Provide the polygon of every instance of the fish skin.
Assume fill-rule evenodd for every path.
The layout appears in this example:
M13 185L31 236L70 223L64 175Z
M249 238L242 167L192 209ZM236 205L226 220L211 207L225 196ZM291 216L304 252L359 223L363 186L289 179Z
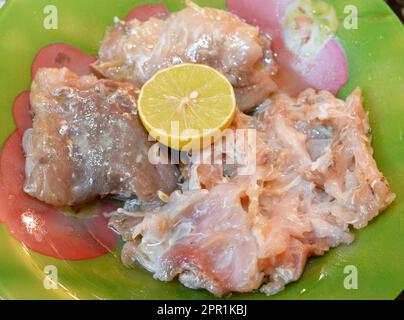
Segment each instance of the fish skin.
M368 117L362 106L361 89L356 90L344 101L336 98L327 91L318 92L308 89L295 98L282 94L275 95L264 109L253 116L238 113L231 129L255 128L257 132L257 142L255 151L256 169L252 175L226 174L225 166L192 163L186 170L188 182L182 194L178 191L172 195L168 204L153 212L143 212L144 218L136 220L129 231L115 216L109 223L127 238L122 255L126 265L140 264L162 281L169 281L178 276L180 281L189 288L203 288L220 297L234 292L247 292L257 289L268 295L275 294L284 289L287 284L299 279L310 256L323 254L331 248L343 244L350 244L355 238L349 227L362 228L392 202L395 197L382 173L377 168L370 142ZM220 144L211 148L221 148Z
M140 87L158 71L176 64L185 63L195 63L209 65L224 74L234 87L239 109L244 111L252 108L267 98L270 93L276 91L277 87L272 77L278 70L272 54L270 38L263 33L256 27L249 25L231 13L222 10L210 8L202 8L190 3L187 8L171 14L168 18L161 19L153 17L144 22L136 19L127 22L117 21L106 33L99 51L99 58L92 66L95 71L104 77L118 81L130 82Z
M145 202L155 199L159 190L169 194L175 189L178 176L177 169L172 165L152 165L148 160L148 152L151 145L146 132L138 119L136 106L137 90L133 85L106 80L99 80L93 75L79 76L65 68L60 69L40 69L32 84L30 100L34 115L33 128L26 131L23 138L23 144L26 156L26 178L24 186L25 192L38 199L55 206L70 206L84 203L99 197L111 195L136 196Z

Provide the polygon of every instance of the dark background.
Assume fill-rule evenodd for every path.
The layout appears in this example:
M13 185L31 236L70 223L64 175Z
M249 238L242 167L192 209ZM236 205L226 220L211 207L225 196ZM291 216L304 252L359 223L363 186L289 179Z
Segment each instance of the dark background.
M404 0L388 0L386 1L399 17L404 24Z
M387 2L390 6L395 12L399 17L402 22L404 23L404 0L387 0ZM396 299L403 300L404 300L404 290L399 297Z

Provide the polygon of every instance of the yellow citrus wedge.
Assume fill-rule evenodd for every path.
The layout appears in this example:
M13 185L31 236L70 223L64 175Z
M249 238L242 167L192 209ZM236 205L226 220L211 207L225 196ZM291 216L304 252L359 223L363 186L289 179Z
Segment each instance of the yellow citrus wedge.
M142 87L138 102L138 107L140 119L149 133L161 143L177 150L189 151L204 148L211 144L222 135L223 130L231 124L236 111L236 100L233 88L228 79L215 69L204 65L194 64L181 64L159 71Z

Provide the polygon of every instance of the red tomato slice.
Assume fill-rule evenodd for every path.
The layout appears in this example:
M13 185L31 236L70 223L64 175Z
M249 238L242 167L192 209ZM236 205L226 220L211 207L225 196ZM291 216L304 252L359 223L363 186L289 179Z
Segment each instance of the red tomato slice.
M1 175L0 178L0 223L3 223L5 219L6 214L8 211L8 194L2 182Z
M348 65L346 56L344 51L336 39L330 38L312 59L304 59L292 53L285 44L283 28L283 20L287 6L297 0L227 0L229 10L244 19L249 23L259 26L262 30L270 35L273 39L272 46L277 61L280 66L280 73L274 78L282 90L294 95L305 89L310 87L319 90L327 90L336 95L339 90L348 80Z
M95 258L112 250L116 241L116 237L112 230L107 227L108 220L101 214L114 209L110 207L101 207L97 215L90 218L66 216L51 206L29 196L23 192L24 173L25 161L21 144L22 135L17 131L7 140L2 151L0 163L0 209L0 220L7 225L12 235L30 249L45 255L67 260L78 260Z
M13 108L13 116L17 126L19 132L22 133L27 129L32 127L32 117L30 109L30 93L29 91L25 91L19 94L14 101Z
M142 21L147 21L149 18L154 17L163 18L168 17L169 13L164 3L158 3L156 4L147 4L141 5L135 8L126 16L125 21L129 21L135 19Z
M33 80L39 68L60 68L65 67L78 74L78 75L82 75L91 74L90 64L96 61L96 56L92 56L88 55L77 49L65 44L54 44L44 47L39 51L32 64L32 68L31 72Z

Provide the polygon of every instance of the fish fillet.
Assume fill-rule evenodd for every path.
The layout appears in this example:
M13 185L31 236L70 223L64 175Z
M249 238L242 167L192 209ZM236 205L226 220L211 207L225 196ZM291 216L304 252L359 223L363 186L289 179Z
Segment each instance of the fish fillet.
M92 65L95 70L103 76L114 80L130 82L140 87L159 70L181 63L196 63L209 65L224 74L235 88L238 107L242 110L250 109L266 99L277 87L272 78L277 69L270 46L270 39L256 27L247 24L236 16L228 12L216 9L199 7L190 2L187 8L172 14L167 19L151 18L143 23L135 19L128 22L116 21L115 25L108 30L100 48L98 61Z
M40 69L32 83L31 96L31 107L34 114L33 127L24 133L23 144L26 155L26 177L24 189L28 194L45 202L57 206L69 206L84 203L99 197L110 195L118 195L122 197L136 196L144 201L152 201L160 190L169 194L176 188L178 176L177 169L172 165L152 165L148 160L148 152L151 145L146 132L138 119L136 105L137 91L134 86L109 80L99 80L92 75L80 77L65 68L61 69Z
M151 212L138 212L134 214L123 210L109 222L124 237L125 243L122 253L122 259L126 265L140 264L161 281L169 281L177 277L186 286L192 288L203 288L218 296L226 295L232 292L247 292L257 289L269 295L279 292L289 283L298 280L302 273L308 257L315 255L321 255L332 247L351 243L354 237L349 228L362 228L392 202L395 196L390 190L388 183L377 167L370 142L368 117L363 108L361 94L359 88L343 102L327 92L318 93L310 89L293 98L279 93L265 108L253 116L238 114L231 130L251 128L256 131L256 147L237 151L254 160L254 169L248 176L237 170L252 164L248 161L240 165L217 164L213 165L194 163L185 169L187 180L183 193L176 191L165 206ZM227 151L219 143L207 151L206 158L215 155L226 157ZM216 148L225 152L214 152Z

